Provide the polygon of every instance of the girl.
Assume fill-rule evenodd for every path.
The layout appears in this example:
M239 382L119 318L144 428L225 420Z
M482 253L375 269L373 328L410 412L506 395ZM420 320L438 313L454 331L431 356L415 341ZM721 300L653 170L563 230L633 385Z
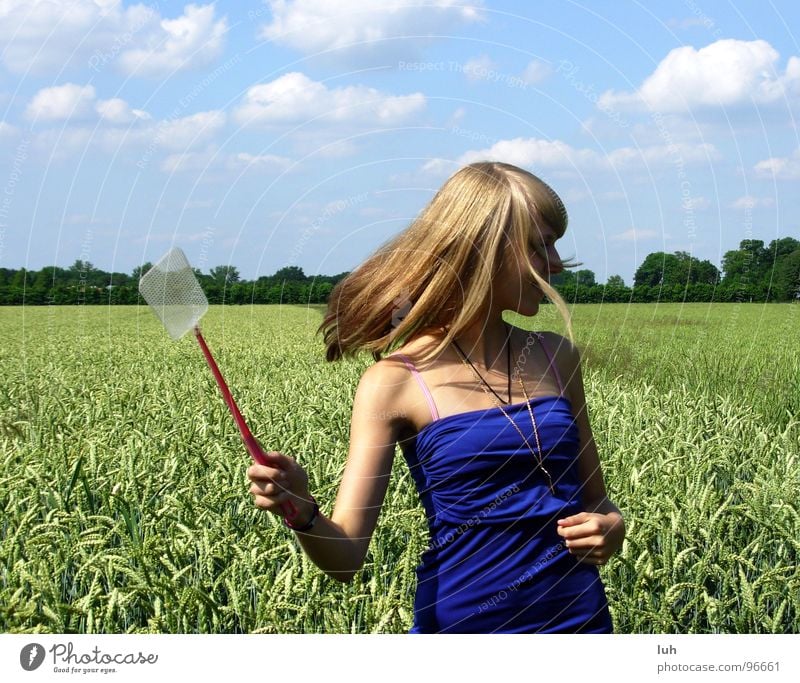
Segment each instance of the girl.
M291 498L298 511L291 524L304 551L327 575L348 582L362 566L385 495L397 443L410 468L429 522L430 543L418 568L412 633L569 632L612 632L612 623L598 569L622 545L625 529L620 510L608 499L586 409L578 351L567 339L553 333L527 333L503 321L504 309L534 317L544 295L556 304L573 339L566 306L547 280L564 268L554 244L566 231L567 215L560 198L538 177L509 164L484 162L467 165L451 177L415 221L334 288L322 326L329 362L365 349L377 360L360 378L353 405L348 458L331 517L324 516L308 490L308 475L292 457L272 451L276 466L251 466L247 471L256 507L281 515L281 504ZM399 344L395 353L381 360L381 353Z

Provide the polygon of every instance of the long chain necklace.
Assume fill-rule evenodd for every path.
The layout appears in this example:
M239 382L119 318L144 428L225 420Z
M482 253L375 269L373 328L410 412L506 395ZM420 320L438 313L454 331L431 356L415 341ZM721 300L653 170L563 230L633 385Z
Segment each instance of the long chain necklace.
M454 344L460 355L462 361L472 372L478 383L519 433L525 444L536 460L539 468L546 475L551 493L555 494L552 477L544 466L542 450L537 426L533 414L525 386L520 373L516 374L526 400L525 402L529 413L537 446L538 453L532 448L528 440L519 427L503 408L499 400L500 398L494 390L481 376L466 355L453 339ZM511 378L510 367L511 347L509 334L507 343L508 373L508 390L509 396L508 403L511 403Z

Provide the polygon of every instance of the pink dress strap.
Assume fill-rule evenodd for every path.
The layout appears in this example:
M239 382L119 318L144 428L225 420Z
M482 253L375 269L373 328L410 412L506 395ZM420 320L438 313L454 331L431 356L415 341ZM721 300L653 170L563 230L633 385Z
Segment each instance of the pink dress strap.
M400 357L417 381L425 396L431 413L432 419L434 421L439 419L439 415L433 398L420 373L408 357L400 353L393 353L390 357L396 356Z
M549 367L553 369L553 373L558 383L561 394L564 394L564 386L557 366L544 340L544 336L537 332L536 334L542 348L547 356L549 363Z

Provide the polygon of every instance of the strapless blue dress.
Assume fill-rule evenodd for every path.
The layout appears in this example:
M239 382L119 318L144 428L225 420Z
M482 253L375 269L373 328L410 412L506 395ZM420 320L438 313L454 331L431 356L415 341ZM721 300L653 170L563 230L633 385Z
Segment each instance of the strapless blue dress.
M405 447L404 454L428 519L430 544L416 569L417 583L412 633L609 633L614 630L598 568L575 560L556 531L556 520L582 511L578 470L579 435L568 399L562 395L530 399L543 450L545 466L554 481L555 495L551 493L547 479L517 431L497 407L441 417L426 425ZM526 402L503 406L535 449L536 444Z

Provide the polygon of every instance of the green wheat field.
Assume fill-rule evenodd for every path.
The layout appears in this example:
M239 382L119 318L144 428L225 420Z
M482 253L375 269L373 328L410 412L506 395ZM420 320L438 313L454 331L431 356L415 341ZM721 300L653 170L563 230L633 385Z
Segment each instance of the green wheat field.
M386 499L364 568L351 584L342 585L322 574L301 552L295 539L274 517L254 509L245 472L250 461L194 338L173 342L147 307L0 307L0 632L57 633L338 633L405 632L411 627L415 570L427 541L424 515L399 448ZM800 304L615 304L574 306L574 331L582 351L588 404L609 493L625 515L628 531L624 549L601 570L618 633L797 633L800 629ZM293 455L308 469L312 490L329 515L347 454L351 403L359 377L372 358L325 363L321 338L315 334L323 308L298 306L212 307L203 322L204 334L248 422L265 447ZM564 332L553 306L544 306L533 327Z

